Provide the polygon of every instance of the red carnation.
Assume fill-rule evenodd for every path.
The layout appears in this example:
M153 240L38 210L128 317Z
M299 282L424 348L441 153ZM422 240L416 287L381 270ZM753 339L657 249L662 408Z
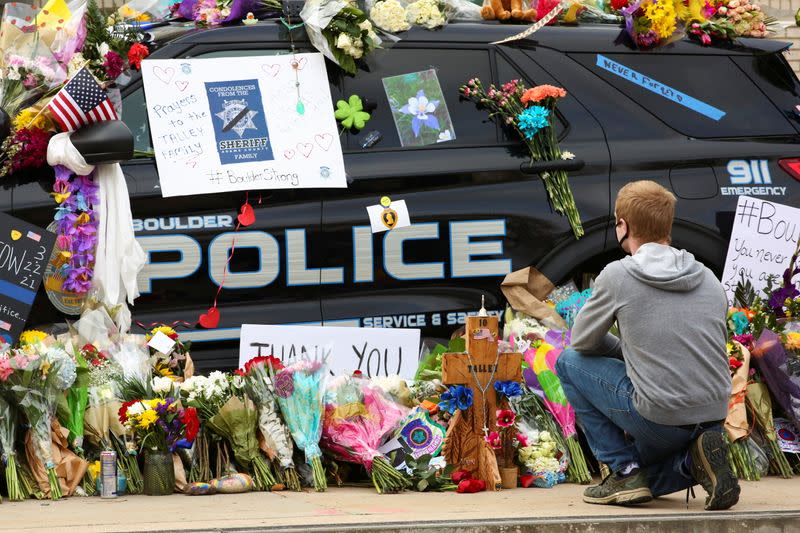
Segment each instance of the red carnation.
M149 49L144 45L140 43L134 43L131 47L128 52L128 61L132 69L139 70L141 67L141 61L145 58L149 56Z
M737 359L733 357L729 357L729 364L731 369L737 369L743 366L743 363Z
M611 0L611 4L612 8L616 11L618 11L629 6L629 0Z
M200 423L195 407L190 407L185 409L181 417L181 422L186 426L186 440L190 442L194 441L199 431Z
M520 483L523 488L528 488L532 486L535 480L536 476L528 474L529 475L526 475L520 476Z
M138 402L138 400L131 400L133 401L124 402L118 411L119 420L122 424L126 423L128 419L127 412L129 407Z
M480 492L485 490L486 485L485 481L476 479L467 479L462 481L458 484L457 493L475 493Z

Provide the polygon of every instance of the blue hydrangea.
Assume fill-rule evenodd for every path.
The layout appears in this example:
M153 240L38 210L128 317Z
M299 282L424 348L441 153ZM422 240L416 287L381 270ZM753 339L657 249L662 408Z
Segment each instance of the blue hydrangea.
M528 140L532 140L538 131L549 125L549 110L542 106L530 106L517 116L517 123L519 128Z

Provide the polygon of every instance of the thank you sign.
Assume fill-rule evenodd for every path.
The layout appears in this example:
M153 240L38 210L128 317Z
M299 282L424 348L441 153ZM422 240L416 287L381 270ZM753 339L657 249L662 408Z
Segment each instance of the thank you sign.
M311 359L325 357L332 373L339 375L348 375L359 369L367 378L397 374L406 379L413 379L418 365L420 329L405 329L309 326L244 324L241 329L239 367L255 356L274 356L287 363L306 357Z
M24 327L46 268L55 240L55 234L4 213L0 213L0 341L10 344L15 343Z
M730 304L732 304L735 290L738 283L743 277L753 285L754 289L760 293L766 287L769 276L781 277L788 266L800 236L800 209L748 196L739 196L733 228L726 259L722 280ZM782 283L782 279L778 279L776 283Z
M289 55L196 59L144 60L142 70L149 122L163 197L223 192L236 190L346 187L344 163L324 59L320 53Z

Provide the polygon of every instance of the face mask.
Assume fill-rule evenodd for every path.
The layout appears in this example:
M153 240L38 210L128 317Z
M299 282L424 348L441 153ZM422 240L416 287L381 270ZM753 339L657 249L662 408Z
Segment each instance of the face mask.
M618 246L621 251L627 255L629 252L624 249L623 246L624 241L628 238L629 234L629 229L626 229L626 231L622 238L618 240Z

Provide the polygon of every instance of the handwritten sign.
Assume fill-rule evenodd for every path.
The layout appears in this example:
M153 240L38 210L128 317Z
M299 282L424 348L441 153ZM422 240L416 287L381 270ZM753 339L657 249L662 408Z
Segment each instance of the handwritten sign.
M144 60L142 70L150 128L160 179L163 197L225 192L232 190L346 187L345 169L323 55L316 53L294 55L199 59Z
M18 338L24 327L46 268L55 240L55 235L43 229L13 217L4 213L0 213L0 344L4 343L13 344Z
M735 289L742 276L751 283L756 291L760 292L767 284L767 279L771 276L782 276L796 247L800 232L800 209L747 196L739 196L732 233L728 249L722 281L731 305Z
M389 329L373 328L258 325L245 324L241 327L239 366L256 356L274 356L286 363L306 356L312 358L326 357L331 371L335 374L348 375L359 369L367 377L386 376L396 374L408 379L413 379L418 365L420 329Z

